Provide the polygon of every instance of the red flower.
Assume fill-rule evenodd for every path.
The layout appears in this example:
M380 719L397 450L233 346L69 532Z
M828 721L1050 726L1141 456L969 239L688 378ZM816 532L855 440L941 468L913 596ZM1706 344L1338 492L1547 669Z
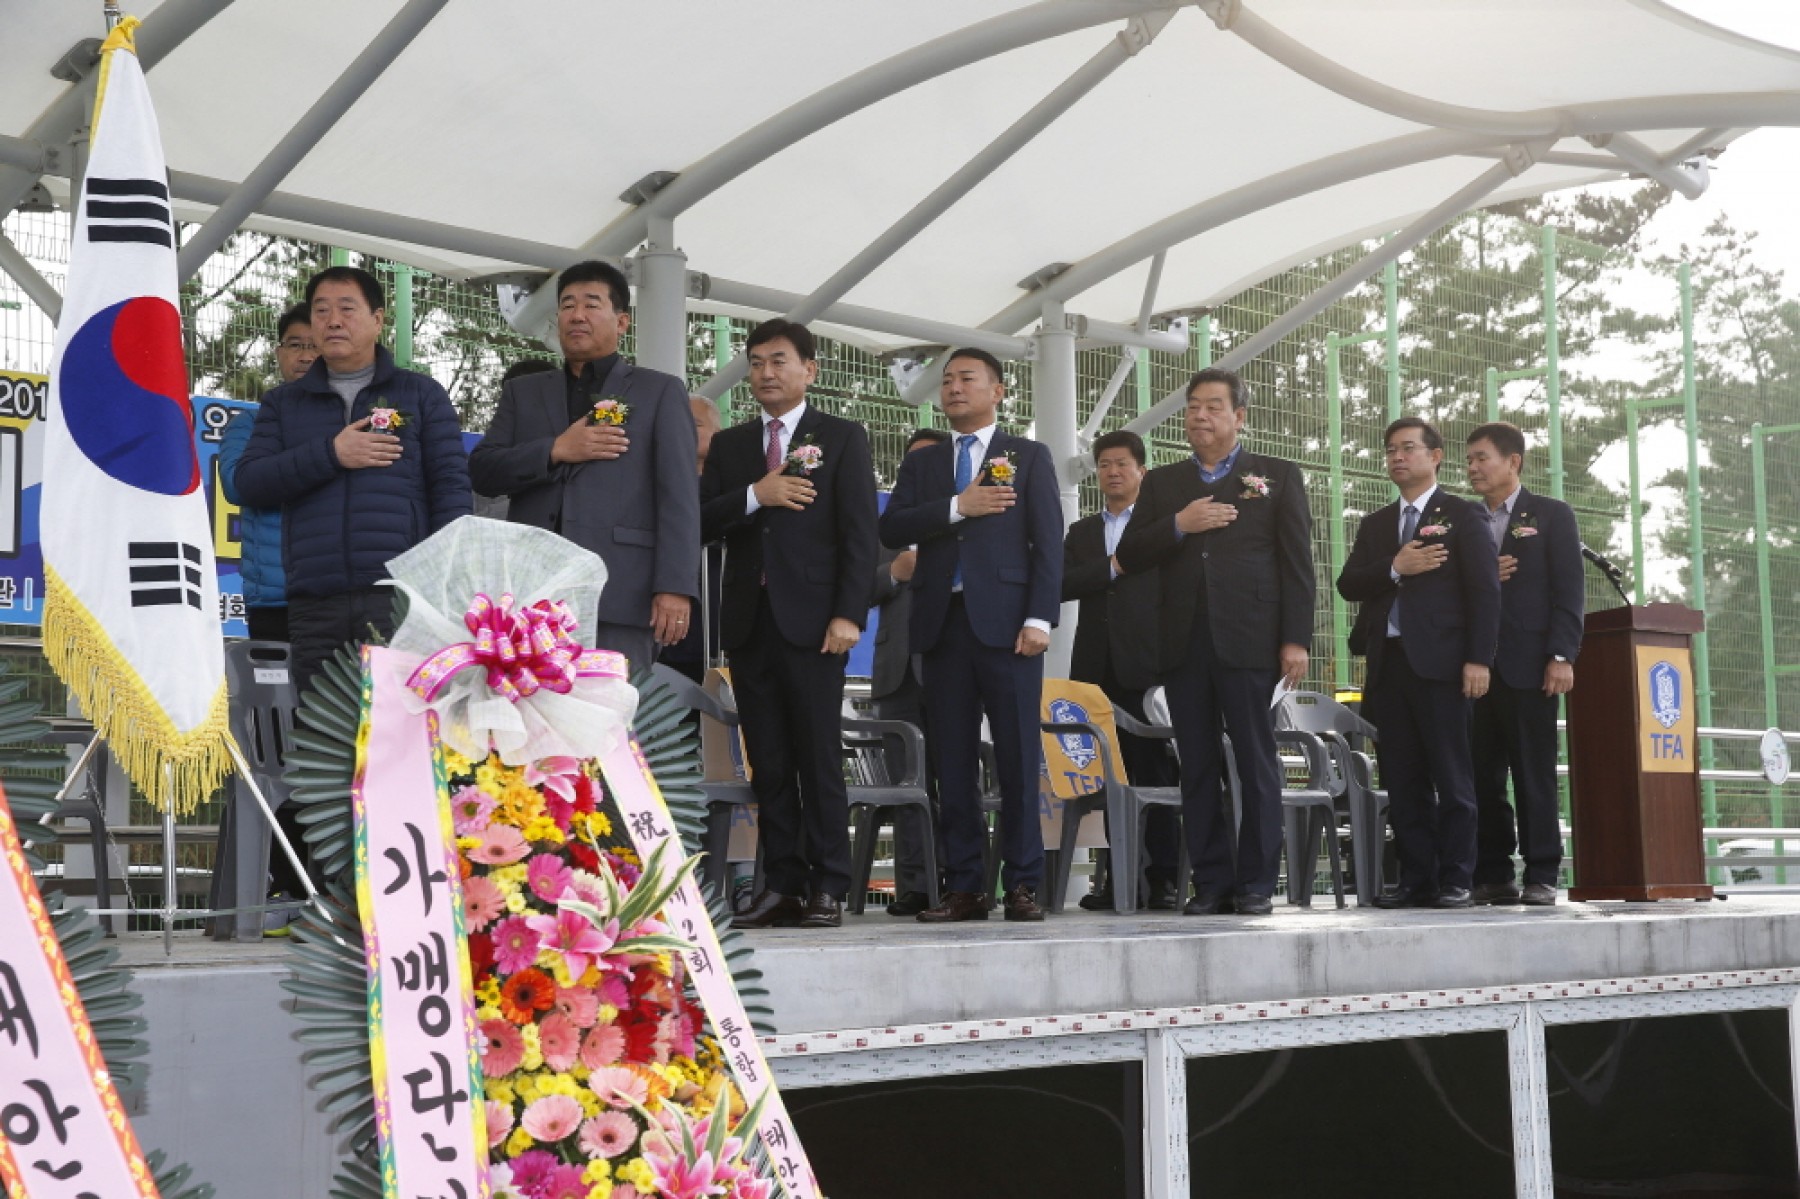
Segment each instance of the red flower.
M555 1003L555 985L552 979L541 970L531 967L515 975L501 988L501 1013L514 1023L522 1025L532 1020L535 1013L549 1010Z
M495 960L492 936L486 933L475 933L468 936L468 943L471 966L477 986L493 968Z
M591 813L596 810L603 794L600 782L584 773L577 781L574 810L579 813Z
M626 1034L626 1052L623 1059L629 1062L647 1062L658 1060L657 1047L659 1020L654 1016L647 1018L636 1013L622 1013L615 1024Z
M597 852L586 844L572 842L565 847L567 853L572 862L580 869L591 874L599 874L599 856Z

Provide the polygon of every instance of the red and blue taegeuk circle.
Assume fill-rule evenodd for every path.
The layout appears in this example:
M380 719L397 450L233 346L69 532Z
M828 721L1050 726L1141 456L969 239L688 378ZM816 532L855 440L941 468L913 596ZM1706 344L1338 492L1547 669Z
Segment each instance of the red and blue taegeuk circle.
M96 466L118 482L157 494L186 495L197 489L200 478L178 312L166 299L141 295L112 305L91 316L72 336L63 356L58 384L61 413L79 450Z

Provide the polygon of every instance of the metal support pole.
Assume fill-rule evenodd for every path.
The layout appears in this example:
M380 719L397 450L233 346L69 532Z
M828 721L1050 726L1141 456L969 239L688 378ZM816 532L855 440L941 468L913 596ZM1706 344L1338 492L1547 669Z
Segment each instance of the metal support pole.
M1691 273L1689 263L1683 262L1679 269L1682 328L1682 402L1687 435L1687 496L1690 527L1690 592L1694 609L1706 612L1705 567L1702 496L1699 472L1699 428ZM1712 689L1708 648L1709 634L1704 628L1694 637L1694 660L1699 724L1713 726ZM1706 826L1713 827L1719 825L1715 783L1703 782L1703 809ZM1715 764L1711 739L1701 739L1701 770L1712 770ZM1706 852L1709 857L1718 855L1717 840L1708 842Z
M1074 334L1067 326L1063 305L1052 302L1044 305L1042 323L1036 337L1038 352L1033 378L1033 405L1037 439L1047 447L1056 469L1065 528L1078 517L1077 483L1083 474L1077 441L1076 410L1077 378ZM1076 604L1064 604L1045 664L1046 677L1068 678L1075 626Z
M1389 422L1396 419L1401 415L1401 376L1399 346L1398 289L1398 265L1396 261L1388 264L1384 272L1384 313L1385 361L1387 376L1387 409Z
M1546 226L1542 232L1543 299L1545 327L1545 367L1547 406L1547 433L1551 496L1561 500L1564 496L1564 470L1560 399L1559 334L1557 295L1557 234L1554 226Z
M394 354L396 365L403 369L411 369L413 364L413 324L414 316L413 293L414 269L409 265L395 264L394 304Z
M1117 35L1071 75L975 155L786 314L788 319L802 323L812 320L868 276L1149 43L1173 17L1174 10L1145 13L1127 30ZM706 384L701 393L716 396L719 388L734 385L747 371L747 361L740 356Z
M1633 569L1633 586L1636 604L1643 605L1646 601L1645 568L1642 522L1642 508L1639 451L1639 427L1638 404L1628 401L1626 405L1626 439L1628 454L1628 477Z
M643 249L636 255L638 288L635 306L636 330L636 359L639 364L673 375L687 384L686 323L687 256L675 245L672 220L659 219L651 221L649 236Z
M1323 312L1385 267L1526 169L1532 162L1532 152L1517 146L1506 160L1493 166L1400 231L1363 258L1224 356L1218 365L1237 370ZM1160 401L1148 412L1125 427L1142 435L1186 402L1185 391L1178 391Z
M728 316L718 315L713 318L713 340L715 371L723 370L731 359L732 322ZM731 424L731 403L729 389L712 398L719 411L721 427Z
M58 319L62 300L60 295L8 237L0 232L0 270L13 279L25 293L53 323Z
M1777 687L1777 666L1772 605L1772 574L1765 451L1765 441L1770 436L1800 431L1800 425L1787 425L1769 429L1757 422L1752 426L1751 435L1758 577L1759 623L1761 641L1765 721L1767 727L1780 727ZM1785 815L1781 786L1771 786L1768 790L1771 828L1785 828ZM1785 867L1777 866L1776 883L1786 884ZM1780 858L1785 852L1783 842L1776 839L1773 853Z
M1202 314L1196 323L1195 342L1200 370L1212 366L1213 356L1213 322L1210 314Z
M330 266L342 266L349 265L349 252L346 248L335 246L328 248L328 257Z
M164 775L162 823L164 903L162 914L162 935L165 958L172 956L172 935L174 919L178 910L176 863L176 840L172 768L165 764Z
M257 784L250 767L235 739L227 736L227 747L240 780L249 791L266 820L274 841L281 849L298 877L309 901L322 906L319 894L291 842L275 817L273 809Z
M182 247L178 256L179 278L189 279L295 168L442 9L449 0L410 0L382 29Z
M1137 412L1141 414L1147 410L1153 401L1151 397L1151 368L1148 354L1139 354L1134 357L1134 384Z
M1329 546L1331 559L1331 578L1335 580L1342 573L1346 556L1344 523L1345 485L1343 466L1343 447L1342 392L1339 360L1340 346L1337 334L1328 333L1325 340L1328 407L1328 455L1331 497L1328 509ZM1349 624L1346 604L1334 585L1328 589L1331 604L1333 628L1333 678L1336 689L1347 689L1350 684Z
M1485 372L1485 418L1487 422L1496 422L1499 418L1499 373L1497 368L1489 366Z

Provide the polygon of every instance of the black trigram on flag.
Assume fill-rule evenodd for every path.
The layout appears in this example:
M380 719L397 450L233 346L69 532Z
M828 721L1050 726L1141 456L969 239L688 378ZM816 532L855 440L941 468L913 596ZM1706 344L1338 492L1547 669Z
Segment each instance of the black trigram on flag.
M179 542L129 542L128 549L131 601L133 607L187 604L197 609L201 608L201 554L199 548Z
M89 242L141 242L173 248L173 229L168 190L163 183L146 179L111 179L90 177L85 182L87 233Z

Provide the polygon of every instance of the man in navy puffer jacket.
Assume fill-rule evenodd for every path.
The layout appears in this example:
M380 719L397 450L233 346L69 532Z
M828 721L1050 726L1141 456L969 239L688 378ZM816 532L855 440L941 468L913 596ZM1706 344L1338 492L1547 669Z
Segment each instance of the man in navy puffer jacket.
M289 601L289 636L295 684L303 690L326 659L344 642L366 640L371 626L385 636L393 631L392 588L376 585L386 578L388 561L472 509L472 495L457 413L443 387L426 375L400 369L378 341L385 311L381 285L368 271L339 265L310 279L305 296L320 357L303 377L266 395L234 478L242 503L282 509L283 556Z
M251 640L284 642L288 640L286 588L281 545L281 509L244 506L235 487L235 471L254 428L256 409L241 412L225 429L218 452L218 469L225 500L240 506L240 573ZM296 381L305 375L318 355L310 329L310 311L302 301L285 310L278 320L276 358L281 384Z

